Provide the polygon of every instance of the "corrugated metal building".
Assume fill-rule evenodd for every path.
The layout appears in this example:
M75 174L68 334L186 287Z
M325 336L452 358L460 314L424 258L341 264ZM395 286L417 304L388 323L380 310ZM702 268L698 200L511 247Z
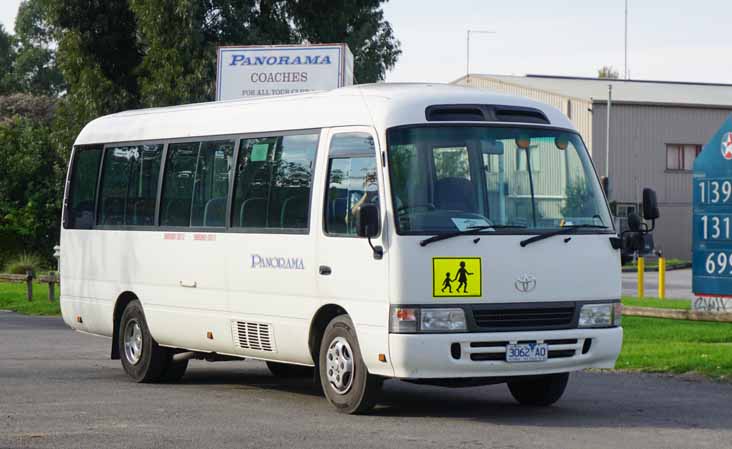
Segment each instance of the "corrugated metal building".
M657 191L661 215L655 234L656 245L668 257L690 259L692 226L691 214L692 170L694 157L732 111L732 85L721 84L599 79L535 75L515 76L470 74L452 83L523 96L555 106L568 116L580 132L591 153L599 175L605 174L606 146L606 125L609 84L613 86L610 112L610 144L609 173L611 181L610 200L618 216L623 216L639 203L643 187L651 187Z

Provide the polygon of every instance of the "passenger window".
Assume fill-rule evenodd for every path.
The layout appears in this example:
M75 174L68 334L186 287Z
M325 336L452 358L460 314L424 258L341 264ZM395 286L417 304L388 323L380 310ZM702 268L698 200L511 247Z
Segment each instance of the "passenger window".
M328 235L341 236L356 236L355 218L361 205L369 203L378 206L378 186L374 145L373 140L370 135L363 133L336 134L331 142L325 209L325 231Z
M69 229L90 229L94 224L94 207L99 167L102 152L100 148L92 149L77 149L74 153L74 158L72 166L70 184L65 214L67 218L64 226Z
M157 192L158 177L162 152L162 145L140 145L131 146L107 147L105 152L100 193L99 223L103 225L153 225Z
M129 178L130 163L130 159L137 156L137 147L108 147L105 151L100 192L99 218L98 222L102 225L124 225L125 202Z
M190 214L195 172L197 163L198 152L200 144L196 143L188 143L170 144L168 149L160 211L160 226L190 226Z
M216 141L212 142L203 142L200 149L193 187L193 201L191 215L191 226L218 227L225 226L226 209L230 172L232 165L234 142L230 141Z
M313 171L318 138L318 134L305 134L242 139L240 145L231 220L234 227L253 229L308 229L310 198Z
M130 160L130 178L127 193L125 216L125 225L154 225L158 182L162 155L163 145L142 145L137 147Z

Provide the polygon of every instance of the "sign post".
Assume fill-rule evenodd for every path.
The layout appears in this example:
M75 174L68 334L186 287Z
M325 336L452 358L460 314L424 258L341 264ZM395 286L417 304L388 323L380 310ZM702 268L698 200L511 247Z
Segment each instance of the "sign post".
M333 89L353 84L353 55L346 44L307 44L309 45L219 47L217 51L217 71L216 100L227 100L246 97L279 95L321 90Z
M693 187L693 273L692 289L696 297L692 309L707 312L732 312L732 115L730 115L697 157L694 164Z

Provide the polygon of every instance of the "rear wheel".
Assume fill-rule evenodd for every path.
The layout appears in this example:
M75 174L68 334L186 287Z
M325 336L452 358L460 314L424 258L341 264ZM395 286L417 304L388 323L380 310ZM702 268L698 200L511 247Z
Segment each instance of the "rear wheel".
M283 363L267 361L266 363L269 370L274 376L284 378L313 378L313 368L305 366Z
M543 406L551 405L560 399L564 392L568 383L569 373L554 374L539 376L529 376L517 378L508 381L508 387L513 397L522 405Z
M129 303L123 311L119 327L118 342L121 361L125 371L135 382L156 382L160 381L169 361L169 354L167 350L159 346L151 336L141 304L137 299Z
M339 412L351 414L359 414L369 412L376 403L384 380L380 377L369 374L363 361L352 321L347 315L341 315L334 318L326 327L321 343L318 364L319 377L326 398Z

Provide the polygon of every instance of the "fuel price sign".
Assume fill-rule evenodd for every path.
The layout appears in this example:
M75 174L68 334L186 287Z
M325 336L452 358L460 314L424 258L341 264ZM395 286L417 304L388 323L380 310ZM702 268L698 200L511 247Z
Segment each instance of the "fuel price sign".
M693 189L693 291L697 297L732 298L732 114L703 149L694 162Z

